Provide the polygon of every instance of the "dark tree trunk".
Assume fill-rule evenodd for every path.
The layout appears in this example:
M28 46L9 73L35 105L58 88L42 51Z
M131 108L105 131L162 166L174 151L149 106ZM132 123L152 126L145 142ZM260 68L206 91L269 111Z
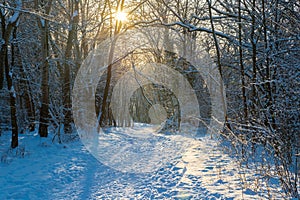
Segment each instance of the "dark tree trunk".
M110 85L112 74L112 69L113 63L112 65L113 59L115 46L117 38L115 37L111 45L109 55L108 62L107 75L105 87L103 97L101 110L100 117L99 125L102 127L103 127L107 124L106 120L108 120L109 113L108 98L109 93ZM122 26L122 22L117 20L116 23L115 27L114 36L118 36L116 35L119 34L120 31ZM124 0L120 0L118 2L117 9L118 7L121 12L123 10L124 2Z
M245 79L245 70L243 61L243 57L242 40L242 32L241 9L241 0L239 0L238 3L238 34L239 40L239 61L241 74L242 88L242 97L243 103L244 117L247 121L248 117L248 108L247 103Z
M12 136L11 147L14 148L18 146L18 130L17 117L16 98L16 93L13 86L13 75L9 65L8 56L7 45L4 45L4 56L5 62L4 60L5 69L5 73L8 87L10 98L10 108L11 120L12 132Z
M2 69L4 65L6 79L10 98L10 108L11 120L12 134L11 147L15 149L18 145L18 130L17 117L16 96L17 95L14 88L13 83L13 75L12 68L14 64L14 55L12 50L12 54L11 67L9 64L8 51L8 47L12 31L16 26L17 23L19 19L20 14L16 13L7 21L1 12L2 34L2 35L4 42L1 49L1 63Z
M3 89L4 85L4 57L5 53L4 44L1 45L0 54L0 90ZM0 13L1 21L2 35L2 39L4 39L5 35L4 36L6 27L5 22L5 16Z
M42 104L40 112L40 116L39 133L40 137L47 137L48 135L49 112L49 65L48 58L49 54L48 37L48 22L46 21L45 20L44 27L42 27L42 51L43 63L44 61L42 68L42 83L41 87L42 97Z
M253 0L252 3L252 9L251 20L252 18L251 27L251 35L252 53L252 74L253 72L252 79L252 107L253 113L256 117L256 110L255 112L257 105L257 66L257 52L255 32L256 20L255 12L256 6L256 0Z
M71 28L68 34L67 44L65 52L64 73L64 83L63 90L64 98L63 96L64 112L64 131L67 135L68 134L72 133L72 123L71 102L71 74L70 59L71 61L73 43L75 42L77 31L77 27L79 19L78 13L79 9L79 2L75 0L75 9L74 9L71 18L70 24ZM74 13L77 12L76 16L73 13Z
M270 53L267 28L268 29L267 25L266 14L266 7L265 9L266 4L265 0L262 0L262 7L263 23L263 27L264 43L264 47L265 65L265 74L266 72L265 79L265 87L267 99L266 107L269 109L271 122L269 122L269 119L266 119L266 123L273 128L274 128L275 124L275 119L273 107L273 97L271 79L270 59L269 53Z
M101 127L104 127L106 124L105 120L106 121L108 117L107 99L108 99L109 90L111 79L112 74L111 70L112 68L112 64L110 64L107 69L107 74L106 83L104 91L101 110L100 117L100 122L99 122Z
M210 22L213 36L215 46L216 50L217 58L217 65L219 73L221 78L220 83L220 88L222 100L222 102L224 114L225 123L229 126L228 122L227 124L228 119L227 114L227 108L225 100L225 95L223 91L225 90L222 78L223 80L223 71L221 61L221 55L219 43L215 30L213 19L212 10L211 0L207 0L209 11Z
M72 122L71 117L71 94L70 96L71 89L70 78L71 80L70 68L70 64L67 62L70 62L72 46L73 39L72 38L72 31L70 31L68 37L67 45L65 54L64 71L64 76L63 80L64 80L63 90L63 94L64 114L64 131L67 135L68 134L72 132L71 123Z
M11 147L14 148L18 146L18 132L17 115L17 111L16 96L17 94L14 88L13 79L14 75L13 77L12 68L16 67L15 66L15 53L14 48L15 50L15 46L12 42L11 47L12 48L11 55L11 69L9 69L8 58L8 54L7 49L6 47L5 65L6 77L8 85L8 87L10 95L10 102L11 118L12 132L12 136ZM13 28L16 30L16 27Z
M48 62L49 56L49 31L48 22L46 19L38 18L38 24L41 31L41 35L42 57L43 62L42 69L42 82L41 89L42 95L41 97L42 103L40 111L40 115L39 132L40 137L47 137L48 135L49 115L50 117L49 110L49 60ZM38 9L43 8L43 12L47 15L51 12L50 11L52 4L52 0L48 1L41 0L41 3L37 0L35 0L35 5L37 10Z

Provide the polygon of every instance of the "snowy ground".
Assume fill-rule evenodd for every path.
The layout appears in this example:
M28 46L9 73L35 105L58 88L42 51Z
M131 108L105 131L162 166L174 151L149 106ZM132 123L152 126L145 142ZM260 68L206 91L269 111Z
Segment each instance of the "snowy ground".
M210 199L266 199L269 192L274 199L281 198L273 195L279 187L275 184L269 191L262 186L259 191L255 191L255 185L259 178L254 172L241 170L229 155L221 153L216 141L209 136L205 136L195 139L183 136L159 135L159 138L165 137L165 141L174 142L183 141L188 145L183 147L186 149L175 156L159 155L160 158L171 157L168 161L154 168L156 159L150 159L148 164L152 166L152 171L148 173L131 173L126 170L122 172L115 166L111 167L103 164L95 158L79 140L62 144L52 143L52 137L46 138L41 138L36 134L24 134L20 136L20 148L12 151L7 148L10 135L7 131L0 136L0 154L1 158L0 169L0 199L85 199ZM141 126L130 129L111 129L110 144L120 145L115 141L121 142L117 135L134 135L153 134L154 128ZM123 153L124 155L135 146L134 152L142 148L137 148L141 143L131 141L132 146L127 146ZM251 180L252 184L244 185L242 180ZM147 164L142 161L141 162L147 169ZM134 161L139 164L139 159Z

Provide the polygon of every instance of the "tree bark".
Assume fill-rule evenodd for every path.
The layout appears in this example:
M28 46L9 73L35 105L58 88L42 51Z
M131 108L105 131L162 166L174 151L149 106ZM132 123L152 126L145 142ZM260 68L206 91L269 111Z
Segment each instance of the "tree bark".
M245 72L243 60L243 56L242 41L242 32L241 9L241 0L238 0L238 28L239 52L239 61L241 74L242 90L242 97L243 103L244 117L247 122L248 116L248 111L247 100L246 93L245 76Z
M104 91L102 104L100 116L99 125L103 128L106 124L105 120L106 121L108 117L109 108L108 103L108 98L110 85L112 74L112 63L114 54L114 50L117 38L117 33L118 35L120 31L122 26L122 22L117 20L116 23L114 33L114 37L115 37L112 42L109 54L108 63L107 74L106 83ZM118 0L118 5L117 7L119 11L122 11L123 9L124 4L124 0L120 0L119 2ZM98 130L99 132L99 128L98 126Z
M41 32L41 36L42 58L43 62L42 69L42 80L41 91L42 95L41 97L42 103L40 111L40 115L39 132L40 137L47 137L48 135L48 131L49 115L50 117L49 110L49 60L48 62L49 54L49 31L48 22L46 19L38 18L38 24L40 28ZM38 1L38 0L35 1L36 7L37 10L40 6L44 9L45 14L49 15L51 8L52 4L52 0L47 1L41 0L40 5Z
M273 129L275 125L275 119L273 107L273 97L271 79L270 59L269 55L270 51L270 50L268 38L266 15L266 11L265 4L266 6L265 0L262 0L262 7L263 23L263 27L264 43L264 47L265 65L265 71L266 75L265 80L266 81L265 88L267 95L267 101L266 106L270 113L271 123L267 118L267 124L269 124Z
M72 13L70 24L69 32L68 33L67 44L65 52L64 71L64 82L63 91L64 97L63 95L64 113L64 131L67 135L72 133L72 123L71 102L71 71L70 60L71 62L73 44L75 41L76 36L77 32L77 27L79 19L78 13L79 11L79 1L75 0L75 8L73 12Z
M5 71L5 75L7 83L9 93L10 97L10 110L11 120L12 134L11 147L15 149L18 145L18 130L17 117L16 96L17 95L13 85L13 73L12 68L14 64L14 55L12 55L12 60L11 65L9 64L8 51L8 47L10 40L11 34L13 30L16 26L19 19L20 15L18 11L14 11L14 14L7 21L1 11L0 13L1 17L2 28L2 32L4 43L2 46L1 52L2 60L0 61L4 67ZM22 1L18 1L16 6L21 7L22 5Z
M223 73L222 69L221 60L220 50L219 43L217 38L213 21L212 12L212 8L211 1L209 0L207 0L209 11L210 22L213 36L215 46L216 50L217 58L217 65L220 75L221 78L220 83L220 89L222 101L224 115L225 123L227 123L227 109L224 91L224 84L222 78L223 80Z
M251 21L252 19L251 26L251 35L252 53L252 74L253 72L252 79L252 109L256 117L256 110L255 112L257 105L257 83L257 49L256 45L257 43L255 35L256 18L255 14L256 4L256 0L252 0L252 6Z
M0 90L4 88L4 64L5 52L5 48L3 43L2 45L0 41L1 46L0 53ZM1 11L0 14L1 21L2 35L2 39L4 40L5 35L6 23L5 25L6 20L4 15L3 15Z

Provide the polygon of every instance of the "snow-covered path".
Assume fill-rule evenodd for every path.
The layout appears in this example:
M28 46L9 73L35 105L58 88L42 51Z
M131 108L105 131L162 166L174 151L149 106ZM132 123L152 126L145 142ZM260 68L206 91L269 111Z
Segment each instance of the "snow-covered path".
M241 174L238 170L238 168L229 156L222 154L216 145L216 141L207 136L196 139L179 136L167 136L169 141L175 138L183 137L179 140L187 142L188 146L181 156L176 156L168 161L151 173L139 173L121 172L105 165L100 162L94 157L90 153L80 141L75 141L64 144L55 144L51 143L51 138L42 139L36 135L21 135L21 143L17 157L12 155L17 151L8 152L5 146L9 137L8 133L0 137L0 153L2 161L0 164L0 199L120 199L264 199L266 192L264 191L255 192L249 188L244 190L241 181ZM138 134L153 131L150 127L141 129L134 128L129 132ZM246 178L256 177L250 171ZM25 151L21 150L25 147Z

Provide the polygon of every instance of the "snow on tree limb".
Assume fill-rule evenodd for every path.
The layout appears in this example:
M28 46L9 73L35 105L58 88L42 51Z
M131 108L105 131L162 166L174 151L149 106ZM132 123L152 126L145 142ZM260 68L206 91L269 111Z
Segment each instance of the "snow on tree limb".
M3 16L5 15L3 11L3 10L8 9L6 10L11 10L15 12L19 12L20 14L23 13L33 15L44 19L49 21L53 21L54 22L52 19L53 16L42 13L29 10L22 9L22 5L20 7L16 6L18 7L13 7L0 3L0 16L3 15ZM22 3L22 1L20 2Z
M8 23L11 24L12 24L16 23L19 18L20 14L20 13L19 9L20 10L22 6L22 0L18 0L16 3L16 10L15 10L13 15L8 19Z
M207 28L201 27L197 27L193 25L188 23L179 22L175 22L173 23L168 23L170 24L162 23L162 24L166 26L173 26L177 25L184 28L188 29L189 32L200 31L200 32L213 33L213 31ZM233 37L229 35L222 32L216 31L215 30L215 34L220 37L228 40L229 41L233 42L234 44L238 45L238 41ZM241 45L249 49L251 49L252 48L250 44L246 43L244 43Z

